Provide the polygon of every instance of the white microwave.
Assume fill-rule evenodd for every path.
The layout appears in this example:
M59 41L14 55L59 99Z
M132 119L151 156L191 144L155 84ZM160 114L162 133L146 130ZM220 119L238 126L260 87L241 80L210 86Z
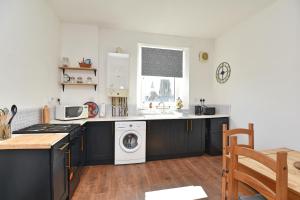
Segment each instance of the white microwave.
M58 105L60 106L56 106L56 119L59 120L70 120L83 119L88 118L88 105L70 106L62 105Z

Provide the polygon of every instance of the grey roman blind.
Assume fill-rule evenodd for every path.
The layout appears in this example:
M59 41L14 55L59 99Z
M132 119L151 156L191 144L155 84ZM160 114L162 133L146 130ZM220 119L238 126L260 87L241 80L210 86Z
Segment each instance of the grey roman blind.
M154 48L142 47L142 75L147 76L153 76L174 77L183 77L183 51L177 50L164 49Z

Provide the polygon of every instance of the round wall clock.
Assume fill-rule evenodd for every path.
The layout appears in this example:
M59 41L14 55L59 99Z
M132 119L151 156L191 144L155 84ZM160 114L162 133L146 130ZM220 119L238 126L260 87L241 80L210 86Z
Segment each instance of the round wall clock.
M209 57L207 52L200 52L199 55L199 61L202 62L207 62Z
M218 67L216 71L216 76L217 82L221 84L225 83L229 79L231 72L230 66L229 63L225 62L222 62Z

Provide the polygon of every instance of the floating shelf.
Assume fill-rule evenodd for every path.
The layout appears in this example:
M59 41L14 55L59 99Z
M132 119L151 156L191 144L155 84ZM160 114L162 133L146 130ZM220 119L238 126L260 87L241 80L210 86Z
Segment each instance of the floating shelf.
M94 71L95 77L96 75L97 69L95 68L90 68L76 67L59 67L59 70L60 68L63 72L63 74L65 74L65 70L82 71Z
M95 92L97 88L97 84L95 83L61 83L63 91L64 91L66 85L67 86L94 86Z

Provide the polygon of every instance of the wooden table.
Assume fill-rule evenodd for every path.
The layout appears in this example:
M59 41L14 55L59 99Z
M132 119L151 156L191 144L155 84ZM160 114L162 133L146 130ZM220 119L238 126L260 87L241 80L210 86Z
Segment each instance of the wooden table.
M286 151L288 154L287 162L288 164L288 200L300 200L300 170L296 169L293 165L295 161L300 161L300 152L298 151L291 150L286 148L278 148L280 149L275 149L271 150L261 151L263 153L275 160L276 160L276 152L281 151ZM275 173L269 169L257 162L251 159L243 157L239 158L240 167L247 171L260 180L264 181L270 187L274 189L275 187Z

